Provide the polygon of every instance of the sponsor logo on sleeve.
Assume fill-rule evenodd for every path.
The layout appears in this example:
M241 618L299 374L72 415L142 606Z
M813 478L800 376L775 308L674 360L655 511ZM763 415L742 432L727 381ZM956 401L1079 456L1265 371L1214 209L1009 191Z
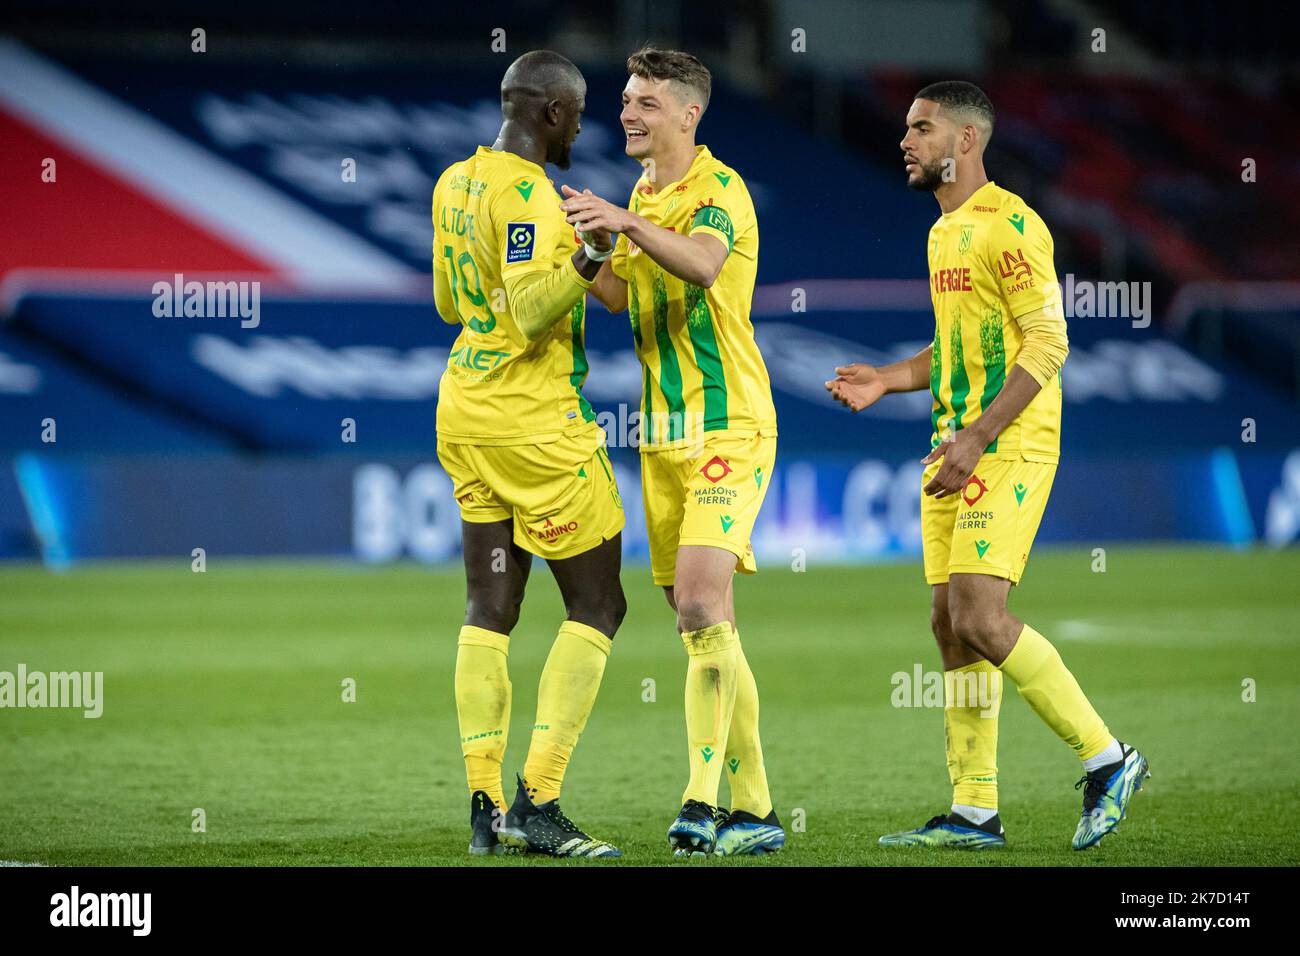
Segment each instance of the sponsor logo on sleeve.
M535 243L535 223L512 223L507 224L507 248L506 263L529 261L533 258Z
M1011 284L1003 287L1008 295L1034 287L1035 283L1032 270L1021 249L1017 248L1014 254L1008 250L1003 250L998 265L999 274L1005 280L1011 280Z

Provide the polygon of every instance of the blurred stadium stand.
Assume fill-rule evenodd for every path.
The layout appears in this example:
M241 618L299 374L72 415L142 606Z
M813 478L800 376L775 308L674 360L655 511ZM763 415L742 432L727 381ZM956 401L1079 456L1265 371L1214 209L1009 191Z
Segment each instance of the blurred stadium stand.
M917 461L928 445L928 395L898 396L855 418L827 401L820 383L845 360L889 361L924 346L933 334L923 250L934 201L904 188L897 144L913 92L930 79L967 76L986 87L1000 116L987 164L994 179L1031 201L1053 229L1062 280L1151 283L1152 324L1117 317L1072 319L1061 472L1040 540L1174 539L1291 544L1300 532L1300 254L1295 79L1294 40L1239 30L1225 50L1206 51L1115 3L950 1L690 4L685 2L541 3L518 1L459 12L454 36L435 7L225 3L209 11L148 2L109 14L93 3L56 2L6 17L0 48L0 149L11 175L2 186L8 237L0 261L0 557L42 557L53 566L85 558L188 552L454 558L460 533L448 482L434 458L433 407L453 332L433 315L429 275L429 197L438 172L496 135L499 74L515 54L543 45L571 54L589 77L588 110L569 171L552 176L623 202L640 169L623 155L616 115L624 55L645 39L695 50L716 70L716 89L700 138L745 176L758 206L762 240L754 322L775 386L783 453L758 533L759 553L845 559L917 552ZM635 451L625 445L641 382L625 321L592 306L588 314L589 396L610 431L625 501L638 501ZM156 315L154 285L179 281L260 282L258 321ZM1088 50L1093 23L1106 25L1113 63ZM643 553L642 520L630 507L627 550ZM507 29L508 55L488 52L494 27ZM192 27L207 29L208 53L190 52ZM1191 2L1168 20L1218 16ZM1242 182L1242 158L1256 160L1259 181ZM356 182L341 179L342 159L356 159ZM46 157L58 162L55 183L39 176ZM356 422L356 442L340 440L343 419ZM792 31L802 29L807 52L792 51Z

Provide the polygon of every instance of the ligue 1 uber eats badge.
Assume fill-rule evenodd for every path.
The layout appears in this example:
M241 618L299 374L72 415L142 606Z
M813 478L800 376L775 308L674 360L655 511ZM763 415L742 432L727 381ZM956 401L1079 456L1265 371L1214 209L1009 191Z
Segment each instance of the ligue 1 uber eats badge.
M507 228L508 246L506 262L511 263L531 260L533 255L535 234L535 223L509 223Z

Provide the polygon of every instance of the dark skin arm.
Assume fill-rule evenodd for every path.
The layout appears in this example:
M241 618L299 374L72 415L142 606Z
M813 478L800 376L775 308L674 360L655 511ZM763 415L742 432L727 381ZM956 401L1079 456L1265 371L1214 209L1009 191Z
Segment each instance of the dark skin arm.
M594 281L601 269L603 262L590 259L585 252L585 247L580 247L571 258L572 263L579 274L585 281ZM612 247L612 245L606 245L602 252Z
M961 491L965 486L985 449L1025 408L1041 389L1041 385L1023 368L1017 365L1012 367L1002 388L992 403L975 422L959 431L953 440L940 443L922 460L922 464L930 464L942 457L945 462L922 490L938 499Z

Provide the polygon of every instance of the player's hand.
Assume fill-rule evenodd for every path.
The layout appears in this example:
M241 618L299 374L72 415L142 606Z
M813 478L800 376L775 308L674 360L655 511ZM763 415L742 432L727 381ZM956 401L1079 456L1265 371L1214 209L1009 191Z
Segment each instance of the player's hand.
M838 378L826 382L825 386L834 398L856 413L873 404L886 393L885 385L876 369L868 365L856 363L835 369Z
M626 209L614 205L586 190L580 193L566 186L561 186L562 194L566 196L559 206L566 215L566 221L581 232L590 232L604 230L610 233L624 233L633 220L633 214Z
M924 494L940 499L962 491L971 477L988 442L983 440L973 429L963 429L957 433L957 438L940 442L921 462L927 466L943 457L943 464L923 489Z
M613 250L615 238L609 230L601 228L590 231L578 231L579 238L584 242L589 244L595 249L601 252ZM581 193L566 185L561 185L562 194L567 198L594 195L590 189L584 189Z

